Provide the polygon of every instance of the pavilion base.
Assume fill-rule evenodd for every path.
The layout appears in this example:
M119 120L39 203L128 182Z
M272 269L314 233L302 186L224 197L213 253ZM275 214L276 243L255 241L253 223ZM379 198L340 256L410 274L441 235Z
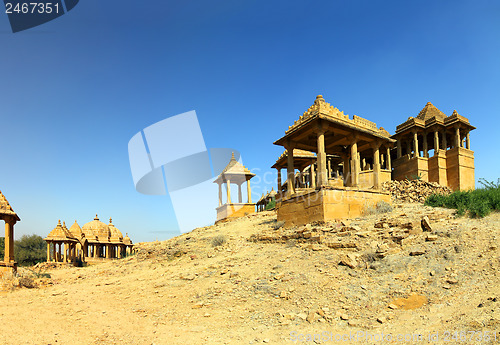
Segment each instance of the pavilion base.
M367 207L374 206L381 200L391 204L391 197L389 193L378 190L358 189L346 187L347 188L337 188L328 187L318 190L311 190L307 192L300 193L295 194L291 197L285 198L277 205L277 220L285 222L285 227L297 226L313 222L323 222L349 218L354 218L363 215Z
M0 277L2 277L6 275L9 275L17 273L17 262L6 262L0 261Z
M232 203L230 204L225 204L216 208L217 212L217 222L226 219L243 217L249 214L255 213L255 203Z

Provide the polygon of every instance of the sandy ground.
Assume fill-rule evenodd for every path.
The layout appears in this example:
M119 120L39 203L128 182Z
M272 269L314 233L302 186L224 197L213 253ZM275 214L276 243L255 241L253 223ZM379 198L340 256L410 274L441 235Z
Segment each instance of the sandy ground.
M291 230L278 229L274 212L264 212L223 224L196 230L167 241L139 244L139 254L122 260L80 268L66 267L49 269L52 278L38 288L18 288L0 293L0 344L290 344L294 343L417 344L500 344L500 301L499 254L500 214L496 213L484 219L455 218L450 210L431 208L413 204L401 204L389 213L372 215L347 222L305 227ZM422 232L419 223L427 214L433 232ZM222 245L214 247L214 238L220 235L227 241ZM397 341L398 334L406 336L408 341ZM417 332L423 335L422 341L415 341ZM307 231L313 233L309 239L302 238ZM29 275L28 271L20 269L21 275ZM330 247L331 242L343 244ZM385 341L379 341L383 332Z

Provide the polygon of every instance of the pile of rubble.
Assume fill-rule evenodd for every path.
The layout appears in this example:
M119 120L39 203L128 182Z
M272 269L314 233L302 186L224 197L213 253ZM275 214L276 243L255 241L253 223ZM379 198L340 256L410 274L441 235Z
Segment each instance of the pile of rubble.
M390 192L394 201L407 202L419 202L423 203L427 197L433 194L442 194L446 195L452 192L450 188L442 186L434 182L428 182L420 180L400 180L402 181L391 180L383 183L383 190Z

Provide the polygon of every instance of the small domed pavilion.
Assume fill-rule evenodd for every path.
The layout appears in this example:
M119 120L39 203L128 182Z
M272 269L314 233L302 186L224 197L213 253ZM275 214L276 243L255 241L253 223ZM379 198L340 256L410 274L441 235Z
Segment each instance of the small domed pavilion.
M19 216L15 213L13 209L0 190L0 220L3 220L5 223L5 237L4 260L0 262L0 274L9 271L16 271L17 267L14 257L14 226L16 222L20 220Z
M76 220L68 231L64 222L59 221L57 225L49 234L45 240L47 243L47 261L64 262L89 261L107 259L119 259L126 255L131 254L133 245L128 235L124 237L118 228L115 227L110 217L109 225L101 222L96 214L95 219L80 227ZM64 248L61 247L64 243Z
M219 190L219 207L217 207L217 221L227 218L234 218L243 216L255 212L255 205L251 199L251 192L250 179L256 176L248 170L244 165L237 161L233 152L232 156L228 164L214 182L218 184ZM231 201L231 193L230 184L237 184L238 188L238 202L236 203ZM242 196L241 185L245 182L247 182L247 203L242 203ZM222 195L222 185L226 183L227 199L225 204L223 204Z

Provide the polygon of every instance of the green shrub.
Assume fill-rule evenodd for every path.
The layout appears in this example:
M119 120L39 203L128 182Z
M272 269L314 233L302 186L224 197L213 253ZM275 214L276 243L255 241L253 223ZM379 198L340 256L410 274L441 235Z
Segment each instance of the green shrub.
M434 194L428 197L425 201L425 206L442 207L457 209L456 215L461 216L468 212L471 217L481 218L487 216L492 211L500 211L500 178L497 183L491 182L484 179L480 179L479 182L484 186L475 190L465 191L456 191L449 195Z
M266 204L265 209L266 210L270 210L275 208L275 198L273 197L270 202Z
M16 261L18 262L20 266L31 266L37 263L46 261L46 243L41 236L34 234L32 235L24 235L18 240L14 241L14 253Z

